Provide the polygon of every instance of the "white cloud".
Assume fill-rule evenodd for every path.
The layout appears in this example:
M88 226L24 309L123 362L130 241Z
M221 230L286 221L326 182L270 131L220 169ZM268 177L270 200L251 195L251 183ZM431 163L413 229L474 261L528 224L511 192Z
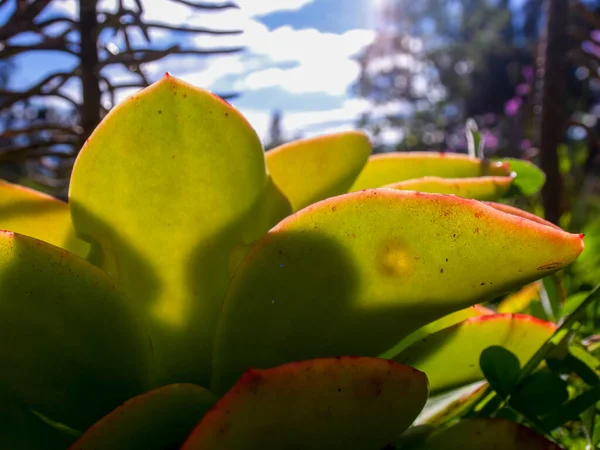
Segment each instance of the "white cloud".
M300 133L304 137L309 137L322 134L354 129L356 129L356 123L362 113L368 110L372 106L368 101L359 99L347 99L340 108L313 111L299 112L283 112L282 131L286 138L291 139ZM263 140L268 139L271 113L268 110L248 108L241 108L240 110Z
M294 93L320 92L332 95L342 95L359 74L358 64L350 58L364 47L373 41L375 32L371 30L357 29L338 34L321 32L315 29L294 29L288 26L283 26L271 31L263 24L250 19L245 26L245 33L238 37L208 37L200 36L196 38L197 45L207 48L226 45L244 45L247 49L246 61L252 61L254 67L246 65L246 76L240 78L233 88L240 91L272 87L278 87ZM210 66L206 71L226 75L225 64L219 67L216 59L214 66ZM230 74L241 74L245 71L230 61ZM214 75L215 81L220 77Z
M280 11L296 11L313 2L315 0L237 0L236 2L240 7L244 11L251 16L258 16L265 15Z

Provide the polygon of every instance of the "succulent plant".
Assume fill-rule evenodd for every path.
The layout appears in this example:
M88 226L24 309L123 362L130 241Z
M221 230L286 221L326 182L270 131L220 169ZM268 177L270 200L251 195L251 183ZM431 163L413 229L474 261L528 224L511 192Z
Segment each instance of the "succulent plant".
M8 183L0 184L0 229L0 259L0 357L0 447L15 449L202 449L391 448L423 408L429 392L440 393L484 378L476 361L488 345L506 345L524 362L554 332L554 325L522 315L498 314L477 305L566 267L583 251L583 236L567 233L537 217L509 206L470 199L495 200L518 182L507 162L488 162L460 155L412 153L370 157L370 143L363 133L348 132L290 143L264 154L258 136L239 112L218 97L168 76L115 107L83 146L74 166L68 204ZM548 448L549 442L512 422L468 421L442 432L453 436L492 432L509 448L520 448L525 435L529 448ZM430 448L466 448L434 433Z

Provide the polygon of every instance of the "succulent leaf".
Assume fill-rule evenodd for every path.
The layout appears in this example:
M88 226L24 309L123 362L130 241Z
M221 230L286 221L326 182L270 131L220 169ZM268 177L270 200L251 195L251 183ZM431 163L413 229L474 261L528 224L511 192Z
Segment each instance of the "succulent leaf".
M508 177L511 172L508 163L483 161L463 154L428 152L399 152L395 153L380 154L371 156L352 187L351 191L381 187L393 183L430 176L446 178L471 178L488 175Z
M433 333L454 325L458 324L469 318L495 314L495 311L480 305L474 305L474 306L459 310L438 319L425 325L412 333L390 349L379 356L383 358L393 358L414 343Z
M50 418L76 429L84 429L125 400L146 390L152 382L151 348L146 332L109 279L98 269L67 251L38 240L10 232L0 232L0 332L2 369L0 373L0 389L12 393L16 400Z
M233 387L204 418L192 433L181 450L226 449L230 450L297 449L378 449L391 446L412 422L424 405L427 397L427 380L422 372L384 359L357 357L341 357L296 362L265 370L248 370Z
M560 447L525 426L503 419L470 419L464 420L453 426L431 436L422 448L424 450L475 450L495 448L505 450L560 450Z
M487 391L488 383L480 381L436 396L430 397L413 425L419 426L426 425L441 425L459 417L475 404Z
M515 354L523 366L535 352L555 331L556 325L550 322L545 322L527 315L499 314L474 317L461 323L434 333L407 348L393 360L413 366L423 371L428 375L432 394L443 392L483 379L479 363L481 353L490 346L501 346Z
M268 170L275 183L284 193L290 201L294 211L326 198L346 193L364 166L371 152L371 145L368 138L364 133L351 131L333 134L291 142L266 152L265 157Z
M215 350L215 369L213 385L218 392L228 389L247 367L268 368L287 362L343 354L377 356L420 327L451 312L485 301L570 264L583 250L582 237L501 212L480 202L447 195L376 189L348 194L322 201L299 212L278 224L255 246L242 263L232 281L221 316Z
M157 450L179 448L194 427L216 402L216 398L204 388L190 384L175 384L159 388L140 395L125 402L90 428L71 446L69 450Z
M509 189L512 183L513 178L509 176L485 176L473 178L445 178L428 176L390 184L382 187L400 190L412 190L431 193L450 194L478 200L497 200L503 196Z
M217 319L229 279L249 245L291 211L289 203L274 185L267 173L261 144L255 132L238 111L216 96L167 75L161 80L126 100L111 111L90 137L76 161L71 183L70 200L74 225L78 234L93 244L89 260L106 271L125 293L149 328L159 368L160 383L191 382L203 385L208 382L213 341Z
M25 187L0 180L0 229L14 232L39 239L59 247L64 248L77 255L84 257L89 249L89 245L77 238L73 229L68 204L48 195Z

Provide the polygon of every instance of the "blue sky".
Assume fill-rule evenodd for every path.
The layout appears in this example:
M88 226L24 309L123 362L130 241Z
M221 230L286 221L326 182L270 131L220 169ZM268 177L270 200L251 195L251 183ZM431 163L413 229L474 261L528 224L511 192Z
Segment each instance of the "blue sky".
M291 138L300 133L305 136L351 128L366 104L348 95L348 89L358 74L358 66L351 58L374 39L374 9L379 0L239 0L240 10L229 10L215 14L190 15L190 10L164 0L144 0L147 18L154 21L221 28L241 28L245 30L244 35L219 38L200 36L187 44L203 47L216 47L224 45L244 45L248 50L239 54L202 59L190 57L170 57L158 63L148 64L145 68L151 79L158 79L166 71L198 86L217 92L239 91L242 96L231 102L243 112L263 139L267 134L270 113L274 110L282 110L284 132ZM21 88L40 79L52 68L70 68L77 63L73 57L40 52L16 60L19 71L13 82L15 87ZM71 16L76 16L76 0L58 0L49 15L59 9ZM157 46L166 46L173 42L163 33L157 32L153 37ZM124 81L130 76L122 69L115 69L107 73L112 77ZM79 97L79 85L75 82L69 88L74 97ZM106 8L113 9L116 0L101 0ZM122 91L122 98L132 92ZM122 43L115 41L117 48Z

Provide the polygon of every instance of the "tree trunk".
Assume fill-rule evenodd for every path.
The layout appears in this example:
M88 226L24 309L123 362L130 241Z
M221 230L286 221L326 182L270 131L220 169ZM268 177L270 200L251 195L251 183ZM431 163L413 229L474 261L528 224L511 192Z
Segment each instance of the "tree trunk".
M543 61L542 71L543 91L541 104L542 110L540 133L540 148L541 158L540 163L542 170L546 173L547 181L542 190L542 196L546 219L557 224L563 211L563 184L559 170L559 165L557 149L562 140L566 122L564 111L566 107L565 101L566 59L568 48L568 40L567 29L569 9L569 0L547 0L546 4L547 12L547 21L545 35L545 48L542 53Z
M79 0L80 15L79 20L80 41L81 45L80 62L80 72L82 87L82 105L80 110L81 120L81 125L83 129L83 139L87 139L100 121L101 103L101 93L99 83L99 78L97 70L98 66L98 50L97 46L98 32L97 7L97 0Z

